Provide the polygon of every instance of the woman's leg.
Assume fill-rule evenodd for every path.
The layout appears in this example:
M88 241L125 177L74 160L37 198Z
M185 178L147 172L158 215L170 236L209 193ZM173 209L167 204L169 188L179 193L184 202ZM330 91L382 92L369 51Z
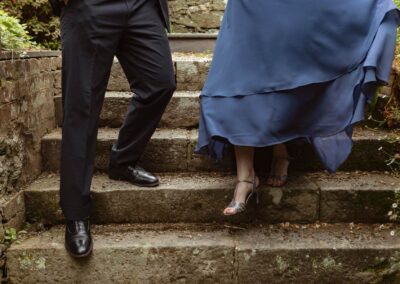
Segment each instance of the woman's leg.
M286 145L284 144L279 144L273 147L273 159L271 167L271 174L269 178L268 179L267 184L270 185L277 187L282 186L287 181L288 169L290 162L289 156Z
M248 181L252 182L255 174L254 167L254 148L250 147L235 146L235 151L237 171L237 175L238 181ZM235 202L240 203L245 203L246 199L248 195L252 189L252 184L244 182L240 182L237 186L236 194L233 198ZM224 214L230 215L235 213L235 209L228 207L224 210ZM256 182L258 186L259 182L257 177Z

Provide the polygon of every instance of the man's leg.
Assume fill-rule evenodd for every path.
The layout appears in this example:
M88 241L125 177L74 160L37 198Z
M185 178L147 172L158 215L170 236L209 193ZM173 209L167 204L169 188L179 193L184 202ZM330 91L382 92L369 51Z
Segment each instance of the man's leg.
M113 59L122 29L121 15L126 3L122 0L103 1L102 5L92 6L84 1L70 1L69 7L64 8L61 18L63 54L62 80L63 88L63 107L64 113L62 133L60 199L60 204L67 220L66 239L66 247L73 256L84 256L90 252L92 246L88 220L91 202L90 191L93 172L98 123L99 116L101 109ZM120 6L120 16L116 13L114 8ZM107 14L112 10L114 14Z
M127 0L131 13L128 23L128 27L124 33L117 51L117 56L129 81L133 95L125 120L119 134L118 140L112 151L110 166L110 177L130 180L134 184L146 186L158 185L158 180L151 178L151 174L133 169L143 153L146 146L154 132L176 87L170 47L159 5L158 0ZM121 175L120 171L112 169L125 169L130 166L132 170Z

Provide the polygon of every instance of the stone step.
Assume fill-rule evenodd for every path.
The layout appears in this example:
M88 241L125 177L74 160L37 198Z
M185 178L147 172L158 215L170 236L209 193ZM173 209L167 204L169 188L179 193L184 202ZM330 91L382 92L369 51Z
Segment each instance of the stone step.
M205 157L193 153L197 139L197 130L169 129L159 129L153 136L144 154L140 163L147 169L154 172L219 171L231 171L235 169L232 154L220 162L213 161ZM388 170L387 161L400 151L400 137L399 132L391 132L361 128L355 130L354 139L354 148L352 154L340 170L358 170L362 171L379 170ZM58 171L61 140L61 130L57 129L42 138L42 151L44 171ZM118 135L118 129L103 128L99 130L95 166L97 170L103 171L107 169L110 150ZM296 159L292 162L291 170L316 171L323 169L311 146L306 144L293 147L292 152ZM258 151L256 157L256 168L267 173L269 164L268 160L270 149L265 148ZM382 151L377 150L382 147Z
M199 92L176 92L172 98L164 114L159 126L165 128L194 128L198 126L199 120ZM100 127L120 127L122 124L132 97L132 93L128 92L107 92L105 98L104 103L100 117ZM61 96L55 96L55 108L56 118L59 126L62 126L62 101Z
M217 33L170 33L169 36L170 46L172 52L184 52L199 53L212 52L214 49L217 37Z
M177 89L179 91L197 91L202 89L207 76L212 56L210 53L173 53L173 57L176 75ZM111 71L111 74L108 86L108 91L130 91L130 87L121 67L117 59L115 60Z
M159 125L162 128L194 128L198 127L200 110L199 99L200 91L177 91L173 96ZM126 112L132 97L132 92L106 92L103 106L100 118L100 127L106 127L115 128L121 126L125 117ZM374 127L380 127L380 124L385 120L382 116L384 109L384 107L388 99L388 95L380 95L377 106L375 107L373 116L374 120L367 120L362 124ZM55 112L58 126L62 127L62 102L61 95L57 95L55 98Z
M360 225L346 224L327 225L316 224L308 226L290 225L234 227L211 225L166 225L159 224L146 226L134 225L123 225L96 226L92 229L94 236L94 254L86 260L76 260L68 256L63 244L64 232L62 227L56 227L46 231L27 236L18 243L13 244L7 252L7 262L9 283L173 283L399 283L400 243L400 234L391 236L391 232L399 231L399 226Z
M197 91L202 90L210 68L213 52L204 52L190 51L188 52L173 52L172 56L174 63L177 86L177 91ZM121 67L117 59L115 57L112 69L107 90L111 92L131 92L130 87ZM391 92L391 86L393 82L393 75L396 71L392 69L392 75L390 79L389 86L382 87L382 94L387 97ZM182 40L182 45L185 45L187 41L184 35L178 35L173 36L177 42ZM61 76L58 75L55 86L58 90L58 93L61 93ZM202 35L205 42L209 37L210 41L216 35ZM197 43L192 45L197 46Z
M179 91L198 91L202 89L207 76L212 57L212 54L208 52L204 53L194 53L192 52L188 53L174 52L172 55L174 62L174 66L176 75L177 89ZM108 84L107 91L114 92L131 92L129 84L123 71L117 59L115 57ZM57 90L56 93L61 94L61 71L58 77L57 75L55 86Z
M174 223L233 222L246 222L277 223L281 222L312 223L318 221L330 223L345 222L359 222L363 223L390 222L388 211L397 211L391 205L400 201L400 179L387 174L364 172L329 175L324 173L300 174L294 175L288 184L282 188L267 187L263 179L260 191L260 203L257 207L253 199L248 208L248 213L229 218L222 215L222 210L231 200L235 184L235 176L214 173L202 174L160 174L161 186L152 189L136 187L126 182L109 180L106 175L95 175L92 183L93 208L92 221L99 224L118 223ZM45 174L25 190L26 215L29 222L38 222L46 224L60 223L63 219L58 203L59 197L59 177L53 174Z

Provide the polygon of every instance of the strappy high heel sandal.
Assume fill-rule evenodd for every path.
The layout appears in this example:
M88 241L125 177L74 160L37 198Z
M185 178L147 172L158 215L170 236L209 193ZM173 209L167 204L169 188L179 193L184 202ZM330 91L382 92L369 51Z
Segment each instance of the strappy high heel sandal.
M280 175L275 173L276 165L277 164L279 160L285 160L287 161L289 165L287 166L289 167L292 157L288 156L284 157L273 157L271 169L269 176L268 175L267 185L272 186L274 186L273 181L274 179L279 181L281 182L280 185L274 187L281 187L285 185L287 183L288 179L288 175Z
M256 203L259 204L259 184L257 184L257 179L255 175L254 175L252 181L248 181L246 180L237 182L236 187L234 193L233 199L226 209L233 209L233 212L228 214L224 213L223 214L227 216L231 216L236 215L245 211L246 210L246 206L251 198L254 196L256 197ZM239 202L235 201L238 189L238 185L241 183L247 183L252 185L252 189L248 194L246 198L245 202Z

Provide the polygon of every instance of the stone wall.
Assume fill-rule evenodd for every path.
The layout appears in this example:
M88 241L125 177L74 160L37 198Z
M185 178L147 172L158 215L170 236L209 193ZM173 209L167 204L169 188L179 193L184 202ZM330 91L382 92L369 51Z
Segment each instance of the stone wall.
M20 229L24 222L25 215L23 195L21 189L37 177L42 172L41 157L41 137L56 126L53 101L55 76L61 65L61 58L53 57L56 53L42 52L37 52L18 54L0 53L0 221L0 240L4 240L4 229L9 228Z
M169 4L171 17L172 32L177 33L193 32L202 33L206 32L211 33L218 31L227 0L169 0Z

